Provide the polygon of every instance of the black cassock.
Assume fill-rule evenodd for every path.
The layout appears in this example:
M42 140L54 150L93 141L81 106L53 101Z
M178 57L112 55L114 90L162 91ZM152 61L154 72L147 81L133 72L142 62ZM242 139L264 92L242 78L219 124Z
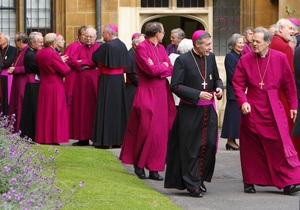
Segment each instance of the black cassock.
M36 116L37 104L39 88L40 84L38 80L34 81L28 81L28 79L25 86L24 97L22 107L22 111L19 130L20 129L22 131L21 136L26 136L30 138L31 138L34 142L35 138ZM25 53L24 58L24 65L25 71L28 77L28 74L39 75L39 70L37 67L35 60L36 52L37 51L30 47L29 46Z
M185 189L192 190L199 189L199 186L205 181L210 182L214 171L215 164L216 144L218 132L218 125L217 114L213 104L197 106L199 99L200 91L214 92L217 87L223 89L223 84L219 76L214 54L211 53L207 56L200 58L193 50L178 57L175 62L171 82L171 89L177 96L181 98L176 117L173 124L168 145L167 160L167 165L164 184L165 188L175 188L181 190ZM204 81L205 77L206 86L203 85ZM205 72L205 65L206 67L206 75ZM202 77L200 73L202 71Z
M17 54L17 48L13 46L9 45L7 45L4 49L0 50L0 72L4 69L6 69L10 67L13 63L16 58ZM4 75L1 75L1 82L0 80L1 86L1 110L5 116L6 115L8 114L8 103L9 105L8 96L8 76Z
M119 74L102 73L102 68L104 68L112 70L124 68L131 65L129 55L125 44L117 38L103 44L93 53L92 60L100 66L101 72L99 81L97 101L93 129L92 140L95 146L120 146L123 141L127 121L126 117L125 90L125 84L123 72Z

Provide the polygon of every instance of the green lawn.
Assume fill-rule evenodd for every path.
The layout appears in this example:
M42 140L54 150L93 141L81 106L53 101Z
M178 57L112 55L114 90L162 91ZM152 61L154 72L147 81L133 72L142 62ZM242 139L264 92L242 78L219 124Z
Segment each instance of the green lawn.
M80 147L58 146L54 146L54 149L58 148L59 152L56 158L55 165L57 168L57 179L61 181L57 184L59 187L68 191L72 189L75 184L77 191L71 196L73 202L65 205L64 209L68 209L72 210L77 209L83 209L94 210L103 209L107 210L112 209L144 209L151 209L176 210L181 208L174 204L168 198L154 190L134 175L128 174L121 164L113 154L106 150ZM42 145L40 149L47 151L51 146ZM84 180L85 186L81 188L78 188L78 184Z

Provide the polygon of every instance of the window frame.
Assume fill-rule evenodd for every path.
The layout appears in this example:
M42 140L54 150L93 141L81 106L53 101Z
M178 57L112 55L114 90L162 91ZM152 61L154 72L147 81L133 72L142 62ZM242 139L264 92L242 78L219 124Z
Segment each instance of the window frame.
M5 7L0 6L0 19L2 20L0 24L0 28L1 32L6 33L10 36L10 39L9 44L14 46L15 45L14 40L15 35L17 31L17 4L16 0L13 0L12 5L13 6L3 6ZM14 27L10 27L11 25L12 24L8 24L7 28L4 28L3 25L3 16L2 11L6 11L4 10L8 10L9 18L8 16L7 18L9 21L11 13L9 11L13 11L15 16L13 22L14 20L15 24ZM2 4L2 0L0 1Z
M44 35L50 32L53 32L53 26L54 12L53 5L54 7L53 0L49 0L50 2L50 17L46 19L50 20L49 24L50 26L49 28L45 27L41 27L40 29L39 25L36 27L28 27L27 22L28 24L28 16L27 18L28 10L33 8L27 8L28 2L29 0L24 0L24 15L23 19L24 27L24 32L25 30L27 34L29 34L33 31L37 31L42 33ZM44 0L45 2L48 0ZM47 7L43 8L46 9L46 8ZM46 3L45 6L47 5ZM40 9L39 7L38 9ZM38 13L39 15L39 12Z

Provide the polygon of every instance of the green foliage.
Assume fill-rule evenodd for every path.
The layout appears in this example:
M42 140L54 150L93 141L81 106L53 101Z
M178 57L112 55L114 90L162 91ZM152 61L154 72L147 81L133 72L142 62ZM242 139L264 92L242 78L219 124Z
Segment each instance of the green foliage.
M39 145L34 144L31 140L20 137L19 133L12 133L12 128L13 116L12 119L5 116L0 116L0 205L0 209L29 209L27 210L34 209L44 210L53 209L61 209L71 193L75 192L75 188L68 192L61 188L57 187L56 172L55 167L53 167L54 155L58 153L58 148L48 147L48 150L43 152L39 149ZM61 187L66 187L69 185L65 185Z
M298 17L300 17L300 12L298 12L293 9L287 5L286 4L285 9L286 13L291 16L292 15L297 14Z
M18 133L11 134L12 125L11 120L0 115L0 209L40 209L64 209L68 210L85 209L89 210L130 209L146 209L176 210L180 208L171 202L168 198L154 190L133 174L128 174L114 155L110 151L91 148L43 145L36 144L27 139L21 138ZM76 189L85 186L79 190Z

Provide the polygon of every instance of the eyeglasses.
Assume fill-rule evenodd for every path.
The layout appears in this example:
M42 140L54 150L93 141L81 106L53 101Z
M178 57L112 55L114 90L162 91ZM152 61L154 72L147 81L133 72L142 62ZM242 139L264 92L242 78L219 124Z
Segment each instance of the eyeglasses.
M164 36L165 34L165 32L159 32L162 33Z
M89 36L85 35L86 38L93 38L95 36Z

